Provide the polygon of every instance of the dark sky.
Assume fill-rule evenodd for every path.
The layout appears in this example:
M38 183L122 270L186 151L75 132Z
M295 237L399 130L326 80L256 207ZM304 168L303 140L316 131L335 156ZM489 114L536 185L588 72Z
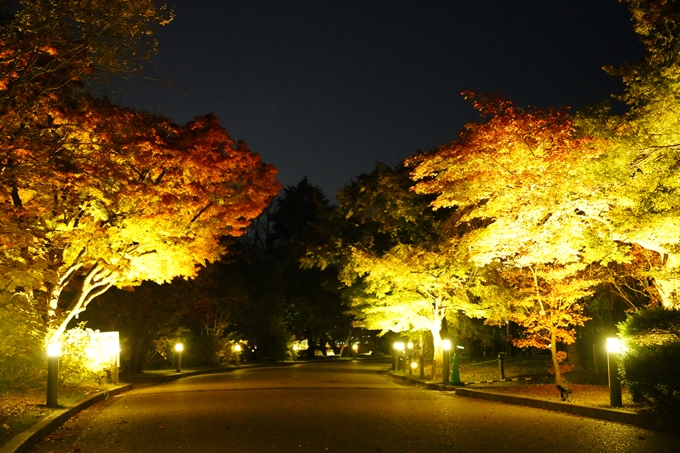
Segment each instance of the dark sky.
M478 117L459 92L467 89L501 92L520 105L554 106L568 105L575 109L604 100L623 89L618 80L603 73L602 66L638 61L644 53L632 29L626 5L612 0L168 0L177 17L174 22L160 31L161 51L151 72L153 80L137 80L111 96L115 102L171 117L175 122L185 123L197 115L215 112L233 139L244 139L267 162L279 167L279 180L285 185L294 185L306 175L312 184L320 186L332 200L337 190L360 174L371 171L377 160L393 165L408 156L454 139L463 124Z

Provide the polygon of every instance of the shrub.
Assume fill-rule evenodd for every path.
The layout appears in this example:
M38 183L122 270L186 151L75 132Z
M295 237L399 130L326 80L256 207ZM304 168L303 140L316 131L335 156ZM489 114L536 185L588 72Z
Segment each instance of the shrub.
M680 311L663 309L663 307L651 307L640 310L629 316L624 323L619 324L619 333L625 341L628 350L621 357L621 368L622 380L628 387L633 401L649 405L654 411L666 413L680 413L680 342Z
M100 360L91 350L93 343L94 330L85 327L83 322L76 327L65 331L61 339L62 345L62 356L60 362L59 373L60 381L69 384L78 384L86 382L95 382L100 383L107 375L104 364Z
M46 367L46 356L43 346L44 330L38 316L28 311L24 311L10 304L0 309L0 331L2 335L2 341L0 341L0 391L21 391L43 384Z
M630 348L627 353L622 356L622 366L623 382L628 385L633 401L649 405L654 411L666 413L680 413L680 355L680 342L675 341L662 344L643 345Z

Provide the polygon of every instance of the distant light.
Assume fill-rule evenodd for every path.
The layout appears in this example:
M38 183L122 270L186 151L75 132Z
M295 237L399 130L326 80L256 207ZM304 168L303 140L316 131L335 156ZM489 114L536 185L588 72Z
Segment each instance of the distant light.
M407 344L407 348L409 349L413 349L414 346L412 342L408 342Z
M455 346L459 349L463 350L465 348L463 346L459 345Z
M57 342L52 342L47 345L47 355L50 357L60 357L62 354L61 348L61 344Z
M352 349L356 352L358 349L358 345L359 344L355 343L352 345Z
M620 353L621 351L621 343L619 339L620 338L612 337L608 337L606 341L606 348L607 352L614 353Z
M418 367L418 363L414 361L413 363L412 361L410 366L412 366L410 367L414 369Z
M181 343L177 343L175 346L175 351L180 352L184 351L183 350L183 344Z
M293 350L295 351L299 351L300 348L298 344L294 344L293 346Z
M399 351L403 351L404 349L404 342L395 342L394 345L394 349Z
M240 350L242 349L240 344L236 344L234 347L234 351L238 352L242 351Z
M442 346L443 350L447 350L447 351L451 349L451 341L447 339L446 339L442 341Z

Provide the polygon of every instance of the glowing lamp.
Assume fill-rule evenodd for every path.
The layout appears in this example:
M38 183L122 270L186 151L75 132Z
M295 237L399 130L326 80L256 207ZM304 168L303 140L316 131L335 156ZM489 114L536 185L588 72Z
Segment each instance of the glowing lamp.
M177 343L175 346L175 351L180 352L184 351L183 350L183 344L181 343Z
M49 343L47 346L47 353L48 357L60 357L62 354L61 348L61 344L57 342L52 342L54 343Z
M395 342L394 345L394 349L398 351L403 351L405 346L404 343L405 342Z
M236 352L240 352L242 349L240 344L236 344L234 347L234 351Z
M358 344L356 343L352 345L352 350L353 348L354 352L357 352L358 348Z
M414 369L418 368L418 363L414 361L415 362L411 362L411 368Z
M449 339L445 339L443 340L442 341L442 349L446 351L448 351L450 350L452 345L450 340Z
M408 342L407 344L407 348L410 350L413 349L413 345L414 346L412 342Z
M610 337L606 339L606 348L607 352L612 353L621 353L621 342L619 338L614 337Z

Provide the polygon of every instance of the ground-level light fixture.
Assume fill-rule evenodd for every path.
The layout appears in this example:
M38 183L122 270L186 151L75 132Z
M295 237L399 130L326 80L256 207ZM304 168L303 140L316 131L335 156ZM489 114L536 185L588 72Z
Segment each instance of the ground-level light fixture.
M399 358L400 352L404 350L404 343L400 341L398 341L393 344L394 351L393 358L393 371L399 371Z
M58 388L59 366L60 357L62 356L61 344L57 342L52 342L47 345L47 385L46 406L53 408L58 407Z
M621 353L621 342L619 338L613 337L608 337L606 340L606 349L608 353Z
M177 357L176 368L176 372L180 373L181 371L182 354L184 347L182 343L177 343L175 346L175 350Z
M235 353L235 360L236 366L240 366L240 357L242 349L241 345L238 343L234 345L233 349Z
M452 345L450 340L449 339L445 339L443 340L442 341L442 349L446 351L448 351L450 350Z
M622 396L621 387L618 375L618 359L622 349L622 346L619 338L609 337L606 341L607 358L608 368L608 375L610 394L610 405L613 407L622 407Z

